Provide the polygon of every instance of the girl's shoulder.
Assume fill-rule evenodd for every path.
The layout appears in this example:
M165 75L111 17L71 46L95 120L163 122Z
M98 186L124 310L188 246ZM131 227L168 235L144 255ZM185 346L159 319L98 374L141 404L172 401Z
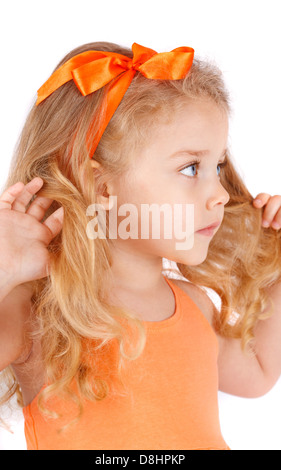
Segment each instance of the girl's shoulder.
M214 313L216 308L214 304L210 298L204 290L198 286L190 282L177 279L172 279L173 284L174 283L188 295L191 299L198 307L212 327Z
M11 366L14 374L21 389L24 406L27 406L35 397L39 392L45 383L45 371L43 363L41 359L41 343L38 337L33 340L31 352L27 359L21 363L20 362L12 363Z

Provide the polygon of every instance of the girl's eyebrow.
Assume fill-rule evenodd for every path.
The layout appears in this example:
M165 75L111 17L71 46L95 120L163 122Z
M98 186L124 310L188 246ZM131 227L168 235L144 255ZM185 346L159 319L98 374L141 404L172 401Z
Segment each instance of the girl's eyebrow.
M180 157L187 153L193 156L194 156L202 157L207 155L211 152L208 150L202 150L198 151L185 149L181 149L183 150L180 150L171 155L170 158ZM227 149L224 149L222 153L221 158L224 157L227 151Z

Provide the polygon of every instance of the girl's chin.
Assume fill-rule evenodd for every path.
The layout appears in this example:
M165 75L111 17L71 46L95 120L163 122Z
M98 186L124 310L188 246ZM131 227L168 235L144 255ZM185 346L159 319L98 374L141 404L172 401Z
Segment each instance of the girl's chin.
M206 259L208 254L208 249L204 249L200 248L202 249L192 250L188 250L184 252L177 251L179 252L173 256L173 260L170 256L168 259L177 263L182 264L193 266L199 265L203 263Z

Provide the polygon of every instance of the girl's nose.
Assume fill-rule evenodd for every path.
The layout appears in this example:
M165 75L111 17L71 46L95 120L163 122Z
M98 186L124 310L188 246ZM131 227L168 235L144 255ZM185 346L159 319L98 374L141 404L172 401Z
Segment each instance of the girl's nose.
M217 183L212 192L210 196L207 200L207 207L210 211L215 205L220 204L226 205L228 202L230 198L229 194L223 186L219 180L217 180Z

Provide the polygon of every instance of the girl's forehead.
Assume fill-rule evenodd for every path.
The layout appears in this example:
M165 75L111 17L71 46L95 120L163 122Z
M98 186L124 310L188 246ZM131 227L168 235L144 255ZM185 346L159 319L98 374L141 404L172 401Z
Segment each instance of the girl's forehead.
M160 123L155 127L141 149L141 154L145 157L151 158L160 151L163 157L171 155L184 149L190 148L190 150L199 151L203 151L210 150L210 146L218 145L222 149L228 137L228 117L227 113L215 105L210 105L209 103L203 104L199 103L191 106L187 106L178 113L177 113L167 122Z
M199 100L198 102L192 101L183 105L171 115L160 121L153 127L152 136L155 140L159 134L163 139L163 134L165 135L170 132L177 132L193 133L197 130L199 131L203 128L210 129L214 126L225 126L228 122L228 115L226 110L209 100Z

